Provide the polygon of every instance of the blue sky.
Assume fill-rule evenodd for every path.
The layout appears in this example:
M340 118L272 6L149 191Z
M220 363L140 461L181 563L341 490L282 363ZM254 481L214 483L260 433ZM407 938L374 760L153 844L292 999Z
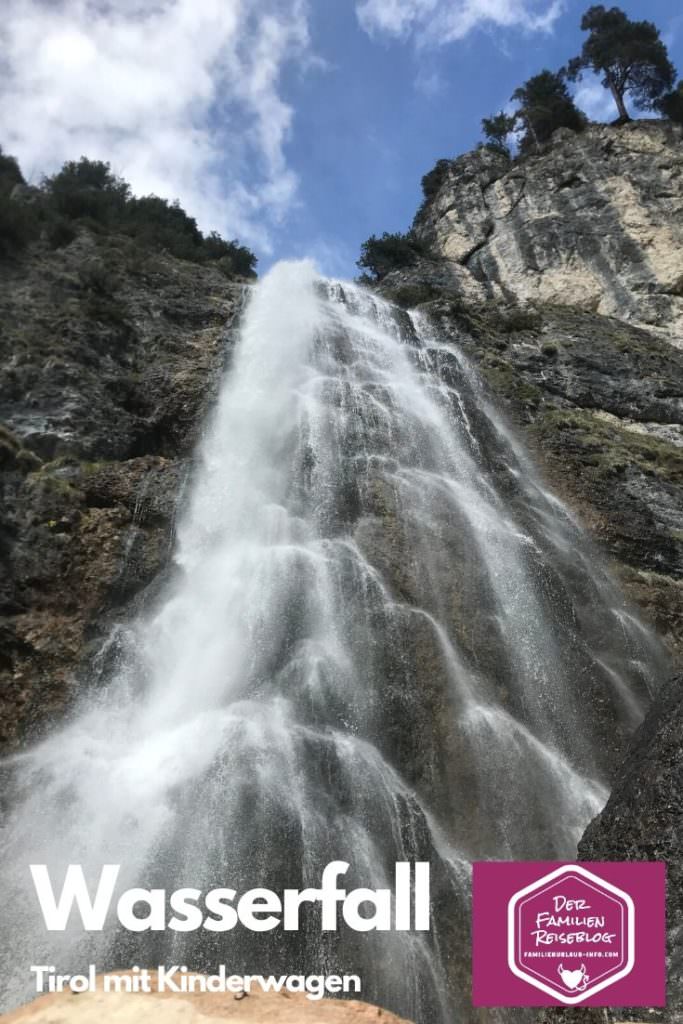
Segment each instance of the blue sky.
M343 2L319 6L311 26L313 46L331 64L328 71L304 78L290 72L285 78L285 94L297 111L289 148L290 160L301 181L302 208L293 211L277 243L277 256L316 253L332 274L352 275L361 241L373 233L407 229L421 199L420 178L441 157L451 157L478 145L481 119L506 105L515 87L544 67L556 69L579 51L583 35L578 26L587 1L570 2L549 32L482 26L461 40L437 47L416 47L413 37L372 39L360 29L354 10ZM620 5L632 17L653 19L670 41L670 54L683 75L683 12L673 0L628 0ZM593 88L582 95L590 115L613 118L611 97L603 90Z
M579 22L590 0L115 0L3 0L0 76L0 145L18 157L27 177L34 182L79 155L106 160L138 193L177 198L203 228L241 239L256 251L262 271L279 258L313 256L328 275L353 276L361 242L372 233L407 229L421 198L420 179L438 158L456 156L479 142L481 118L505 106L515 88L543 67L558 68L581 49ZM679 0L623 0L621 5L632 17L652 19L661 28L673 59L683 74L683 15ZM614 117L610 97L596 83L584 82L577 98L588 114L598 120Z

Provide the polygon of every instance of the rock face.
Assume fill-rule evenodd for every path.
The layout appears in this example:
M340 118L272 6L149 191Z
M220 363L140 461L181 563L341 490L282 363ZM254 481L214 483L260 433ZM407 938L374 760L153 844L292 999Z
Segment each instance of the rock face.
M167 557L176 500L201 417L218 381L225 356L226 329L239 306L243 286L230 282L215 266L200 266L157 253L144 253L129 238L84 233L58 251L39 243L15 264L4 264L0 281L0 671L0 745L11 747L63 711L78 687L77 667L96 654L120 611L152 581Z
M434 255L448 262L461 293L471 300L490 298L563 305L619 318L657 330L683 347L683 152L680 127L666 122L637 121L619 128L595 124L581 135L562 128L544 151L510 165L505 158L484 148L453 161L437 195L416 218L415 233Z
M548 480L608 552L622 584L666 641L677 663L683 653L683 227L683 150L679 128L664 122L636 122L623 127L593 126L582 136L559 131L546 151L512 164L484 149L452 161L437 195L419 211L414 227L427 252L414 267L393 272L383 280L382 291L407 306L420 306L477 367L488 389L524 434ZM669 1006L650 1018L679 1022L683 1008L683 863L680 839L683 821L683 678L664 683L635 738L605 810L590 824L577 851L586 860L663 859L668 865ZM546 1011L538 1019L592 1024L623 1018L643 1019L643 1012L579 1009Z
M417 215L415 229L427 252L417 265L387 276L383 292L406 306L420 306L478 369L485 393L503 405L530 445L549 483L603 545L621 582L679 659L683 651L683 153L680 128L661 122L638 122L618 128L592 125L582 136L560 131L545 150L512 165L484 149L452 161L438 193ZM88 667L105 667L113 649L102 645L126 609L151 597L169 551L176 502L187 472L187 457L223 366L226 330L240 306L242 285L228 282L219 270L158 255L142 256L129 239L83 233L67 247L52 251L41 243L0 276L0 652L0 742L11 748L64 712ZM661 691L637 736L606 810L589 828L578 851L585 859L664 857L670 864L669 908L672 977L681 976L683 864L680 857L683 701L680 680ZM278 996L231 1001L226 1020L356 1020L381 1011L343 1007ZM88 995L41 1000L11 1020L90 1020L101 1011ZM180 1000L162 1016L199 1021L212 1013L202 1004ZM683 994L676 983L671 991L672 1007L683 1006ZM158 1014L161 996L139 1000ZM127 1008L108 1002L123 1021Z
M502 401L527 440L553 489L565 499L609 554L623 586L679 657L683 649L683 380L683 354L661 338L610 318L557 306L538 306L533 312L510 307L463 308L456 298L431 301L427 307L445 337L450 337L474 363L498 402Z
M496 398L522 430L550 482L611 555L622 584L679 658L683 647L683 363L679 343L683 344L683 246L683 151L679 126L646 120L621 127L593 125L583 135L561 130L544 151L513 163L484 148L447 163L441 187L416 215L415 230L427 251L414 267L394 271L381 282L385 294L408 306L420 305L475 364Z
M602 814L591 823L579 844L579 856L586 860L664 860L667 864L668 916L668 1000L670 1008L683 1008L683 849L681 843L683 832L683 678L676 678L660 692L647 718L636 735L620 776Z

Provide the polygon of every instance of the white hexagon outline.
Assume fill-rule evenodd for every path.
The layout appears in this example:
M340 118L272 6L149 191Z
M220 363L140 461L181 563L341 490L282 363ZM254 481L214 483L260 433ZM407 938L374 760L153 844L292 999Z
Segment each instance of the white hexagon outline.
M577 1004L620 980L632 971L635 961L635 906L630 895L609 882L578 864L565 864L513 894L508 903L508 966L512 973L529 984L568 1005ZM627 933L628 955L626 964L618 973L588 988L576 996L568 996L522 970L515 961L515 914L517 906L521 899L547 883L571 872L578 873L623 900L627 909Z
M614 903L619 907L620 917L619 929L622 943L625 948L624 903L622 899L618 899L604 891L604 884L596 885L585 879L583 882L588 888L600 893L604 898ZM518 920L524 906L539 895L548 892L561 882L561 878L557 878L544 885L535 885L533 890L525 899L520 901L516 908L516 916ZM626 953L624 948L618 964L608 969L597 976L595 984L606 975L613 977L626 961ZM541 978L545 977L539 972L530 967L521 968ZM566 874L568 878L573 877L580 880L578 873L570 871ZM554 989L554 983L550 982L550 987Z

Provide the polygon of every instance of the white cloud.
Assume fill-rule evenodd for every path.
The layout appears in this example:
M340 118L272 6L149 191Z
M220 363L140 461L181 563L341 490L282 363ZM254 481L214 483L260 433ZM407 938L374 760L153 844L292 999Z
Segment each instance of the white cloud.
M574 100L578 107L593 121L602 122L614 120L618 115L611 93L601 85L600 78L591 74L584 74L575 91Z
M429 99L433 98L443 93L445 86L445 82L438 70L430 69L421 67L418 72L415 79L415 86L416 90Z
M510 28L516 27L532 31L549 31L563 9L563 0L357 0L356 11L361 27L371 35L385 35L402 39L413 38L419 46L446 44L461 39L478 26L487 25Z
M268 229L279 222L296 201L297 179L286 159L285 148L294 112L281 96L280 75L290 60L315 68L309 45L306 0L146 0L4 0L0 33L3 55L0 64L0 140L6 150L17 156L26 173L35 176L54 170L65 160L83 155L111 161L114 170L126 178L138 194L152 193L180 201L205 230L214 229L268 249Z

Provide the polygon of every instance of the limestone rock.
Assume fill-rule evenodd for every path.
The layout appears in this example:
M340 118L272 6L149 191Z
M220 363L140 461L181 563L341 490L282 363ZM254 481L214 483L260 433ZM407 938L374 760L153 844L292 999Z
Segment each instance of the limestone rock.
M560 129L540 154L532 154L510 165L502 157L482 149L455 159L436 197L416 216L415 231L432 255L446 261L465 296L478 286L491 298L567 305L649 326L683 347L683 151L680 126L660 121L635 121L623 126L591 125L582 135ZM463 268L472 283L462 284Z

